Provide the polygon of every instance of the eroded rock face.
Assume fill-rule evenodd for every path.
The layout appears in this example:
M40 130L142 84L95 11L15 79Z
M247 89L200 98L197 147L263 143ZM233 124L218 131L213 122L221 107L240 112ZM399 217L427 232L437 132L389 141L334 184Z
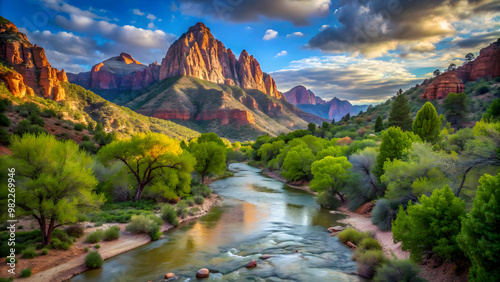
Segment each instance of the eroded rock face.
M254 124L255 120L253 114L248 111L236 109L230 110L221 109L215 112L202 112L196 116L195 120L199 121L208 120L219 120L221 123L221 125L225 125L232 121L236 121L238 125L243 125Z
M291 89L283 94L288 102L295 105L308 104L316 105L317 104L326 104L327 102L316 96L312 91L307 89L304 86L300 85Z
M36 45L32 45L23 33L19 32L16 26L12 23L0 24L0 59L3 60L18 73L3 71L0 75L14 95L21 97L25 95L32 95L36 94L40 96L58 101L65 99L65 92L60 82L68 81L64 70L60 71L52 67L46 58L44 49Z
M223 43L213 37L209 28L202 23L197 23L196 25L189 28L188 32L184 34L176 41L171 45L165 57L162 61L160 71L160 80L169 77L187 75L220 84L233 85L237 85L245 89L257 89L262 91L273 97L280 99L282 95L277 89L274 81L270 75L263 73L257 60L244 49L237 60L235 56L231 50L226 48Z
M179 119L185 121L189 120L193 118L191 114L189 112L176 109L163 109L157 111L153 114L153 118L154 117L167 120L174 119Z
M449 93L460 93L465 90L465 86L462 80L458 76L456 71L448 71L437 77L435 79L429 86L427 86L424 92L421 96L422 99L433 100L438 99L442 99L446 98Z
M457 68L455 71L448 71L435 78L433 82L428 85L425 91L421 96L422 99L432 100L437 99L445 99L449 93L458 93L463 92L465 88L464 83L470 81L474 81L483 78L492 78L500 76L500 40L497 41L482 49L481 50L479 55L475 60Z

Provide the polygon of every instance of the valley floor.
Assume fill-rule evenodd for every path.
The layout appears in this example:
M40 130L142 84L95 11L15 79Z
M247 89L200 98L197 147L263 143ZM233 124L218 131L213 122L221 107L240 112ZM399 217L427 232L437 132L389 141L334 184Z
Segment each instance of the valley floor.
M86 234L92 233L96 230L114 225L118 225L122 231L118 240L110 241L102 241L98 243L100 245L99 252L104 260L111 258L146 244L150 242L150 237L146 234L131 234L125 230L126 223L122 224L114 224L110 223L100 227L86 228L84 236L76 240L73 246L68 251L60 250L50 250L50 254L43 256L38 256L32 259L21 259L19 254L16 266L16 272L19 273L21 269L31 267L33 275L28 278L15 278L24 281L49 281L53 282L69 280L73 276L88 270L84 263L84 259L87 254L84 250L85 247L90 247L92 251L94 244L84 243ZM179 220L180 223L200 217L208 213L212 207L217 206L222 199L216 194L212 194L210 198L206 198L203 204L199 206L200 212L192 216L188 216L183 219ZM9 278L6 275L8 267L5 263L0 266L0 273L2 273L2 277ZM162 226L161 231L164 232L174 227L166 222Z

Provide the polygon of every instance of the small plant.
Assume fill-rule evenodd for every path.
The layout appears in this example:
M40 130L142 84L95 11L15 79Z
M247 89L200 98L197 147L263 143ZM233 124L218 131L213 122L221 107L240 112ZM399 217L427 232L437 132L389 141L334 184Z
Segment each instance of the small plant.
M384 255L382 250L368 250L360 255L357 260L358 264L357 266L358 270L358 275L365 278L369 278L369 279L373 278L375 274L375 270L388 260Z
M84 247L84 251L87 252L89 251L89 247Z
M27 247L21 252L23 258L31 259L37 256L37 253L35 247L32 245Z
M43 255L48 255L49 253L49 249L46 247L42 249L40 254Z
M376 239L369 237L364 239L357 245L356 250L353 256L354 261L355 260L365 252L368 250L382 250L382 248L380 244Z
M21 271L21 277L26 278L26 277L30 277L32 273L32 271L30 267L26 268Z
M87 243L96 243L100 241L101 241L102 238L104 234L105 233L101 230L96 230L96 231L91 233L86 236L85 241Z
M93 269L99 268L102 266L103 262L103 260L100 254L96 251L91 251L85 258L85 265L90 268Z
M174 207L170 205L164 205L161 210L161 218L165 221L173 225L174 226L178 226L179 223L178 220L176 211Z
M188 210L188 215L192 216L196 214L198 211L199 213L199 209L197 208L192 208Z
M86 127L82 124L76 124L75 126L74 124L74 129L77 131L81 131Z
M21 229L25 228L21 225L17 227L19 228L17 229Z
M120 227L118 226L112 226L106 230L103 237L104 241L110 241L119 239L120 235Z
M190 198L188 199L185 200L185 201L187 205L191 207L192 206L195 204L194 200Z
M95 249L99 249L100 247L99 243L98 245L97 243L94 247Z
M18 261L16 257L6 257L5 262L6 263L16 263L17 265Z
M382 265L376 272L374 279L375 282L396 281L417 282L426 281L418 276L420 269L417 264L409 260L393 260L395 261L390 261Z
M194 202L198 205L200 205L204 203L204 198L201 196L198 195L194 196Z
M65 231L68 235L76 238L80 238L83 237L84 233L84 229L82 226L78 225L73 225L66 228Z
M131 221L126 227L126 230L133 233L144 233L149 234L155 225L161 226L163 222L162 219L154 215L149 215L139 214L141 215L136 215L132 216Z
M338 237L340 241L345 244L349 241L354 244L356 245L366 238L368 238L371 236L367 233L363 232L361 232L352 228L348 228L338 233Z
M162 233L160 231L160 226L155 224L155 225L152 226L150 232L149 230L148 234L153 242L157 240L161 237Z

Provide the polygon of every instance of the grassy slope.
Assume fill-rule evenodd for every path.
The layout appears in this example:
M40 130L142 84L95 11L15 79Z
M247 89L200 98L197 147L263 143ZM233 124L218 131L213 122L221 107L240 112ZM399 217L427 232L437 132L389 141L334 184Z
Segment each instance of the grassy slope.
M201 113L209 114L220 109L238 109L252 112L255 119L255 124L241 126L235 121L231 121L226 125L222 125L218 120L202 121L182 121L176 120L177 123L201 132L213 131L224 137L234 140L247 140L254 139L259 135L267 133L274 135L292 130L306 128L308 124L294 113L301 111L297 109L291 111L287 102L275 99L257 90L244 90L236 86L229 86L217 84L187 76L168 78L151 86L140 94L126 92L115 101L122 103L129 108L145 115L152 115L159 109L178 109L190 113L195 117ZM251 110L239 101L250 95L262 106L270 103L283 104L282 112L272 117L258 109Z

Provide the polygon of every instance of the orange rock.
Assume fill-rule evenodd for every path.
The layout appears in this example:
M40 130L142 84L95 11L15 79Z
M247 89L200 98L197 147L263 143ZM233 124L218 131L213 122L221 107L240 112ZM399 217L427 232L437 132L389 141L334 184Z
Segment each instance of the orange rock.
M175 277L175 274L173 273L166 273L165 275L165 279L169 279Z
M246 265L246 268L255 268L257 266L257 262L258 261L254 260L250 262Z
M340 226L334 226L336 227L332 227L328 228L328 232L332 233L334 232L338 232L344 230L344 227Z
M209 270L206 268L201 268L203 269L199 269L196 273L196 277L199 278L205 278L209 277Z
M456 71L448 71L437 77L435 79L425 90L425 91L421 96L422 99L433 100L438 99L442 99L446 98L449 93L460 93L465 90L465 86L461 79L458 76Z
M360 214L364 214L368 213L372 210L374 206L372 202L367 202L358 208L355 212L356 213Z

